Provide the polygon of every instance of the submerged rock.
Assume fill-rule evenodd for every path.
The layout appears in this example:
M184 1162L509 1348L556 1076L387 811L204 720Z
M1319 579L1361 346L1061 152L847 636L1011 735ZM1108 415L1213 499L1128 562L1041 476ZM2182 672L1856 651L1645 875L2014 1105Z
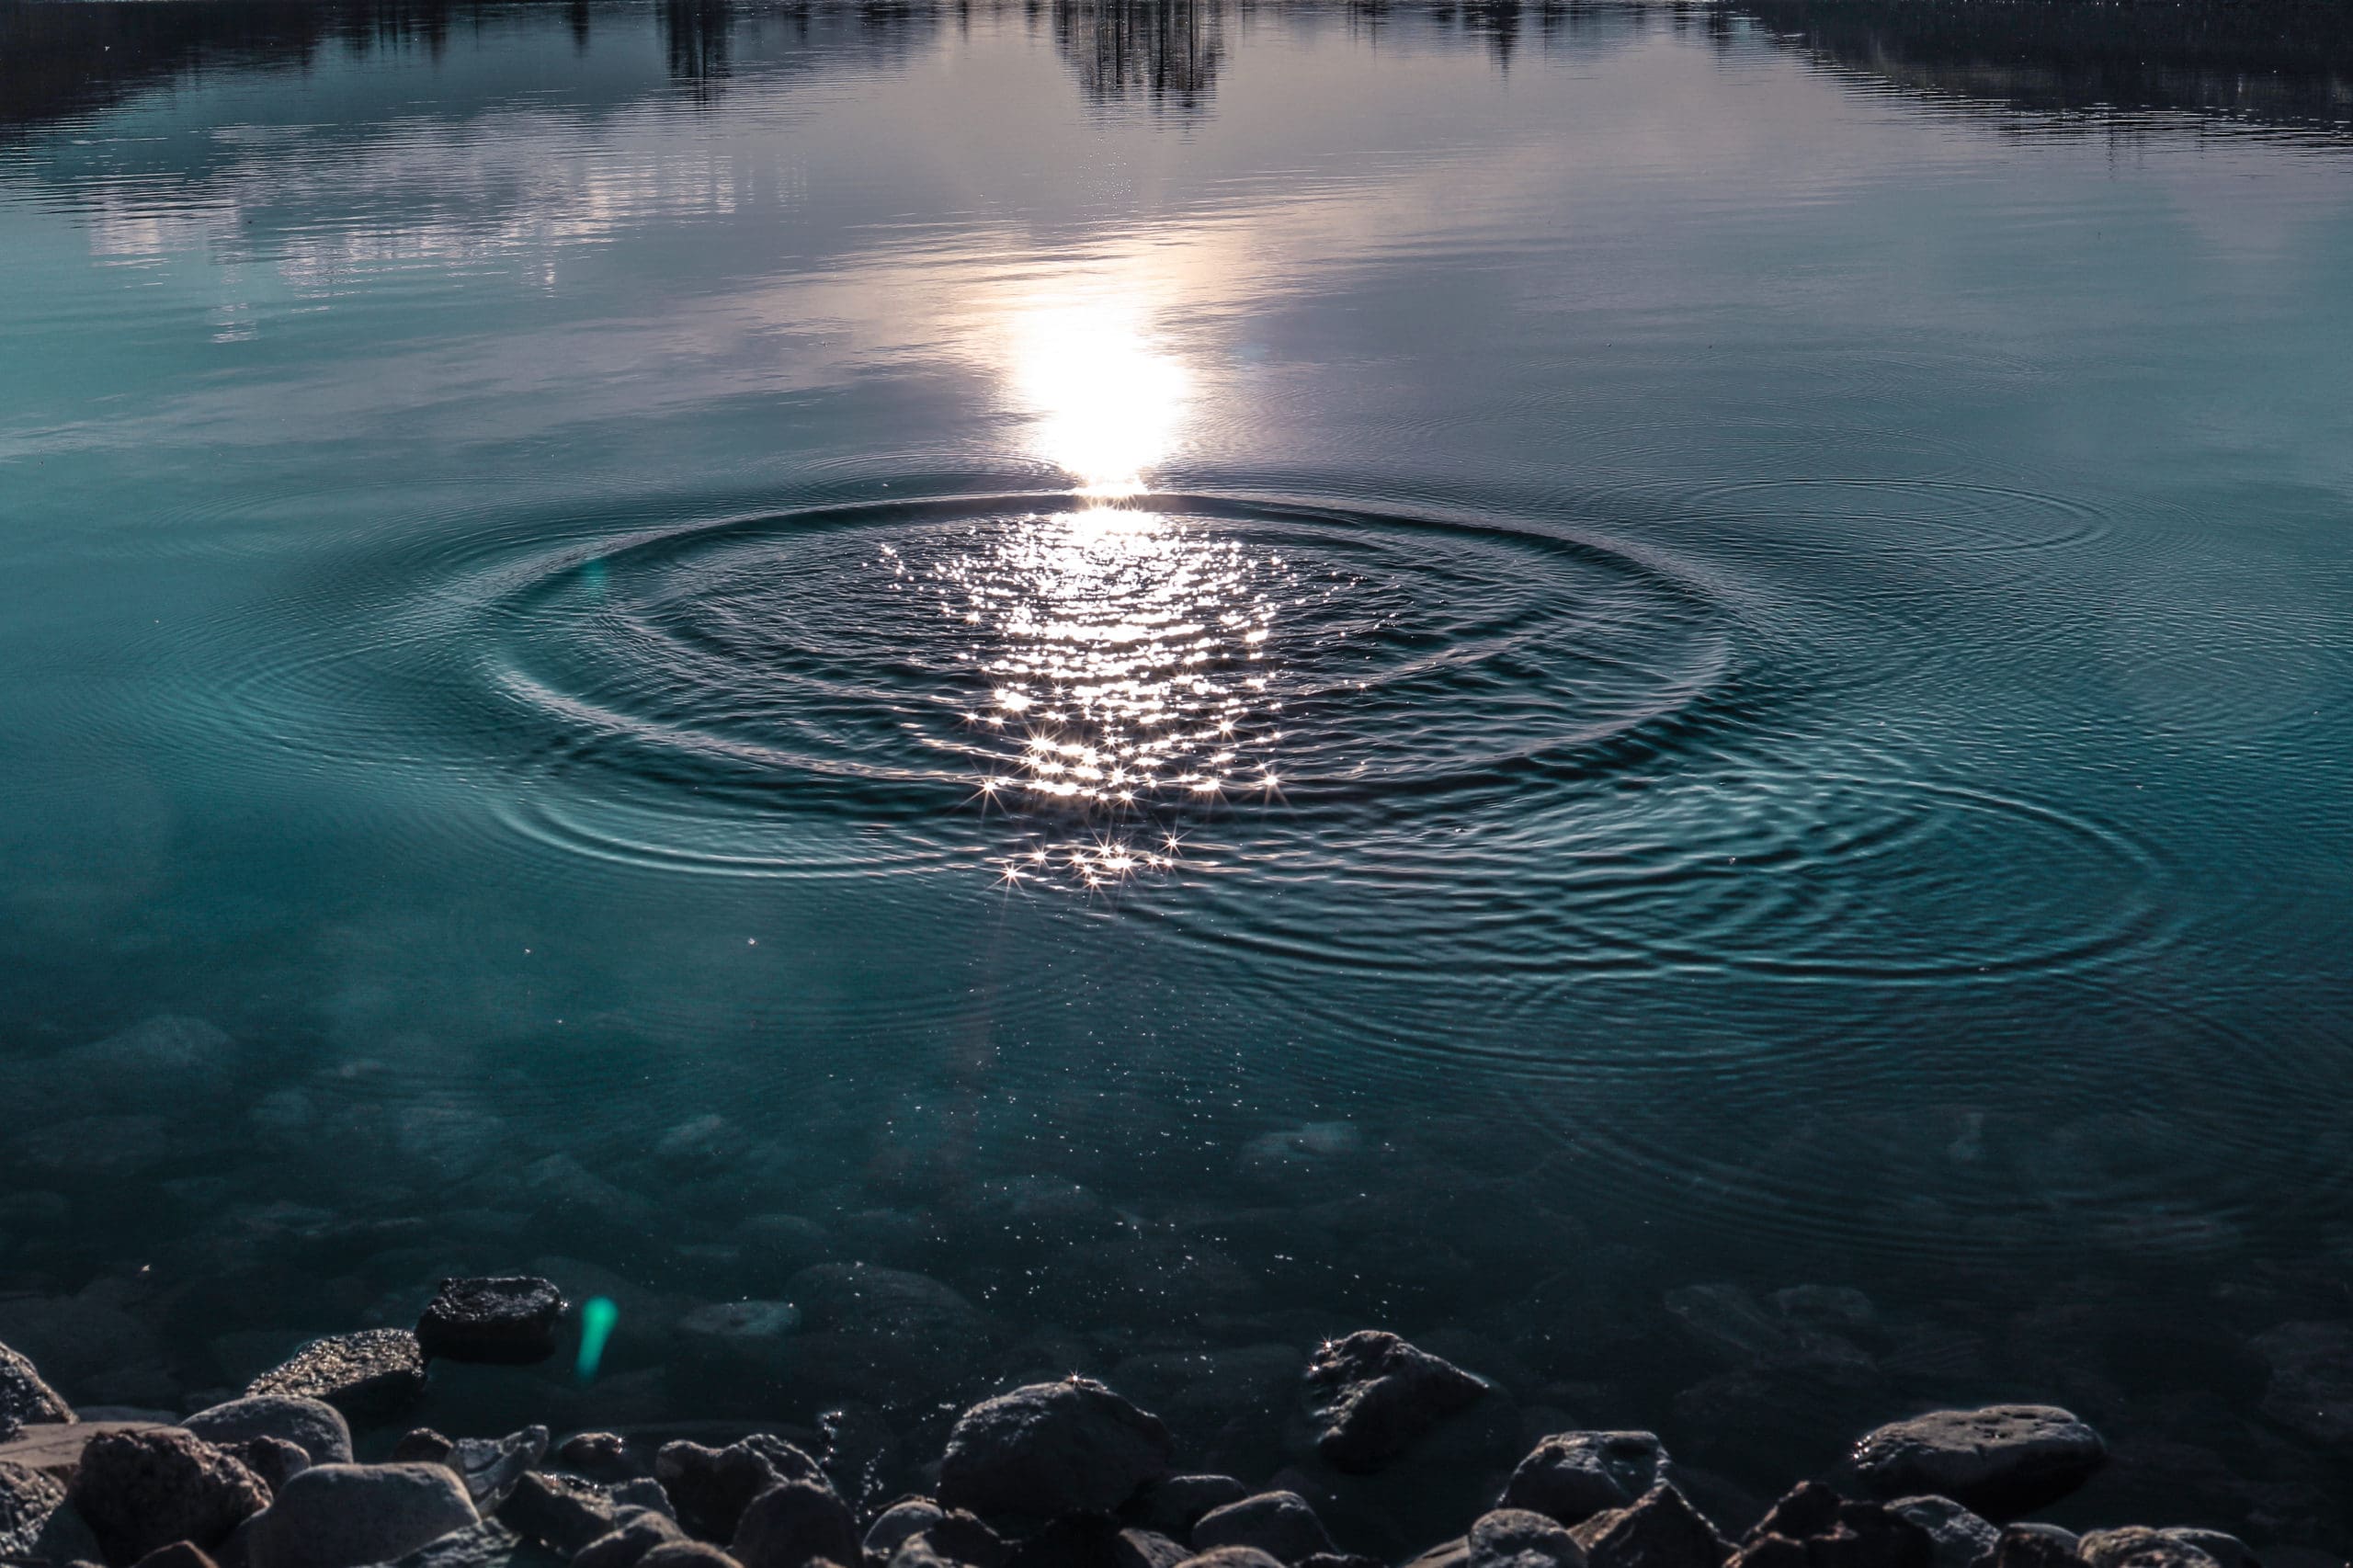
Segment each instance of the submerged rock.
M732 1540L745 1507L758 1495L785 1482L801 1482L824 1487L830 1484L817 1460L791 1443L769 1434L754 1434L718 1450L683 1440L665 1444L655 1456L654 1475L672 1503L679 1522L692 1534L712 1540Z
M1212 1510L1197 1521L1189 1537L1194 1547L1204 1551L1222 1546L1253 1546L1290 1565L1336 1550L1321 1519L1304 1498L1290 1491L1273 1491L1246 1498Z
M251 1568L356 1568L399 1558L445 1536L480 1522L459 1478L442 1466L427 1464L332 1464L314 1467L296 1477L248 1534Z
M320 1400L351 1415L368 1417L398 1412L422 1393L426 1381L425 1360L415 1335L410 1330L385 1328L334 1335L313 1342L286 1362L256 1379L247 1390L247 1397L276 1395Z
M567 1304L562 1293L552 1282L536 1276L445 1278L415 1325L415 1339L425 1358L490 1364L528 1365L546 1360L555 1353L554 1329Z
M1856 1471L1871 1489L1885 1498L1928 1493L1950 1498L1978 1512L1999 1517L2023 1514L2060 1499L2079 1488L2106 1460L2106 1446L2096 1431L2065 1410L2049 1405L1996 1405L1975 1410L1944 1410L1881 1426L1858 1443L1852 1459Z
M1573 1526L1600 1512L1627 1506L1647 1494L1664 1476L1669 1458L1656 1435L1642 1431L1581 1431L1558 1433L1544 1437L1514 1471L1497 1503L1498 1508L1531 1510Z
M1030 1385L983 1402L962 1414L951 1433L939 1469L939 1496L943 1504L984 1515L1019 1515L1043 1518L1080 1513L1108 1514L1131 1500L1143 1485L1169 1474L1174 1444L1165 1425L1098 1382L1074 1377L1063 1382Z
M5 1345L0 1345L0 1443L15 1438L25 1425L70 1423L76 1419L71 1407L41 1378L31 1361Z
M68 1491L68 1501L89 1528L110 1564L131 1564L160 1547L183 1540L208 1551L219 1547L244 1520L271 1505L269 1489L242 1463L184 1430L158 1428L102 1433L88 1442Z
M1361 1331L1322 1346L1307 1368L1309 1415L1316 1426L1315 1451L1336 1469L1352 1473L1368 1473L1391 1461L1443 1419L1471 1406L1488 1392L1487 1382L1383 1331Z
M353 1458L351 1433L344 1414L321 1400L290 1395L264 1394L233 1400L199 1412L181 1422L184 1428L209 1442L224 1446L263 1437L282 1439L299 1446L313 1463L348 1463Z
M2265 1415L2317 1441L2335 1446L2353 1445L2353 1324L2336 1322L2293 1322L2282 1324L2255 1337L2250 1346L2270 1369L2261 1407Z

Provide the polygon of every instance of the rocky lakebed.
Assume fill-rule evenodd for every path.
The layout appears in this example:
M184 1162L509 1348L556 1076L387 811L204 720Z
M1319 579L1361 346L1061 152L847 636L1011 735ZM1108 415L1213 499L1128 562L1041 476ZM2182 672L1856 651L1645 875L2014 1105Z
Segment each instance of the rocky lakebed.
M2329 1562L2325 1553L2293 1545L2266 1559L2225 1531L2163 1521L2075 1531L2033 1517L2078 1492L2109 1459L2102 1436L2066 1409L2033 1403L1931 1411L1863 1433L1838 1464L1761 1506L1733 1483L1677 1462L1651 1431L1573 1429L1545 1433L1475 1496L1461 1490L1507 1437L1494 1418L1508 1403L1489 1381L1385 1331L1365 1329L1319 1344L1307 1358L1287 1425L1290 1460L1265 1476L1194 1471L1165 1421L1101 1382L1078 1375L1023 1385L949 1415L942 1448L906 1468L906 1492L878 1497L878 1454L856 1420L836 1410L815 1426L673 1435L656 1428L454 1437L408 1421L437 1376L488 1377L558 1360L570 1339L576 1376L592 1379L615 1308L602 1298L577 1310L550 1279L512 1276L444 1279L414 1328L372 1328L315 1340L233 1397L186 1414L73 1406L21 1353L0 1347L0 1562L113 1568L483 1568L564 1563L594 1568L2244 1568ZM1463 1503L1450 1536L1397 1546L1398 1533L1434 1495Z

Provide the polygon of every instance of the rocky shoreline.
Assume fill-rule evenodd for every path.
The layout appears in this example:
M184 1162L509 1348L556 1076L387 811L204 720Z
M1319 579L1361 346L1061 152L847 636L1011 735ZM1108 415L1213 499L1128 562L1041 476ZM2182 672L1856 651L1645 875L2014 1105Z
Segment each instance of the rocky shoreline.
M0 1562L117 1568L2262 1568L2245 1542L2219 1529L2123 1524L2079 1534L2030 1517L2076 1492L2109 1459L2100 1434L2064 1409L2030 1403L1929 1412L1864 1433L1833 1472L1802 1480L1761 1512L1705 1471L1680 1465L1648 1431L1550 1432L1495 1476L1453 1538L1382 1553L1381 1502L1493 1448L1490 1381L1384 1331L1362 1330L1316 1346L1299 1385L1290 1463L1264 1478L1188 1472L1168 1426L1105 1384L1079 1376L1017 1387L956 1414L918 1493L873 1501L854 1434L829 1421L808 1447L781 1431L747 1430L718 1445L648 1432L525 1430L456 1439L402 1420L439 1367L526 1367L555 1358L572 1309L552 1282L522 1276L445 1280L414 1329L369 1329L314 1341L232 1399L184 1415L71 1407L27 1358L0 1346ZM2327 1555L2293 1548L2271 1568L2315 1568Z

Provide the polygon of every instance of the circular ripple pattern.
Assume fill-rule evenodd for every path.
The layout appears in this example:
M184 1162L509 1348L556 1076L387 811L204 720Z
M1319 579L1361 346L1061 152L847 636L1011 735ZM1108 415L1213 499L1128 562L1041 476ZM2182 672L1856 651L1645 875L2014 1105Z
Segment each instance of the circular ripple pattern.
M774 813L802 808L903 824L913 851L964 807L1003 876L1093 886L1187 864L1187 843L1256 818L1312 836L1333 814L1413 794L1477 797L1529 774L1574 772L1613 745L1688 715L1728 678L1729 645L1722 609L1657 567L1578 541L1292 509L1167 499L1137 506L918 506L768 519L660 534L508 568L453 637L476 644L497 731L532 733L554 790L518 815L558 841L755 874L772 858ZM665 807L690 804L690 823L665 825Z

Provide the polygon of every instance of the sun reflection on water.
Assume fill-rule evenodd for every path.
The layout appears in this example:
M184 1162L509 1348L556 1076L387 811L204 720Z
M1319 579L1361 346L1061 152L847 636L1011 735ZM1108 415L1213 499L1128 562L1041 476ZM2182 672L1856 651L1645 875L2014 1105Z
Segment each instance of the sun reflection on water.
M1096 498L1131 497L1143 491L1145 472L1165 460L1174 447L1189 402L1189 378L1176 358L1152 340L1139 308L1116 301L1082 300L1036 307L1020 313L1015 322L1011 375L1017 394L1039 419L1034 439L1039 453L1078 479L1080 494Z
M958 656L973 669L972 701L958 715L985 762L974 783L980 802L1022 815L1038 832L1034 842L995 862L1008 882L1044 879L1094 888L1191 863L1170 818L1226 802L1278 799L1281 701L1270 690L1269 645L1279 607L1299 590L1299 574L1279 556L1194 520L1125 506L1098 505L973 532L971 547L918 563L884 546L888 569L935 594L939 616L970 637Z

